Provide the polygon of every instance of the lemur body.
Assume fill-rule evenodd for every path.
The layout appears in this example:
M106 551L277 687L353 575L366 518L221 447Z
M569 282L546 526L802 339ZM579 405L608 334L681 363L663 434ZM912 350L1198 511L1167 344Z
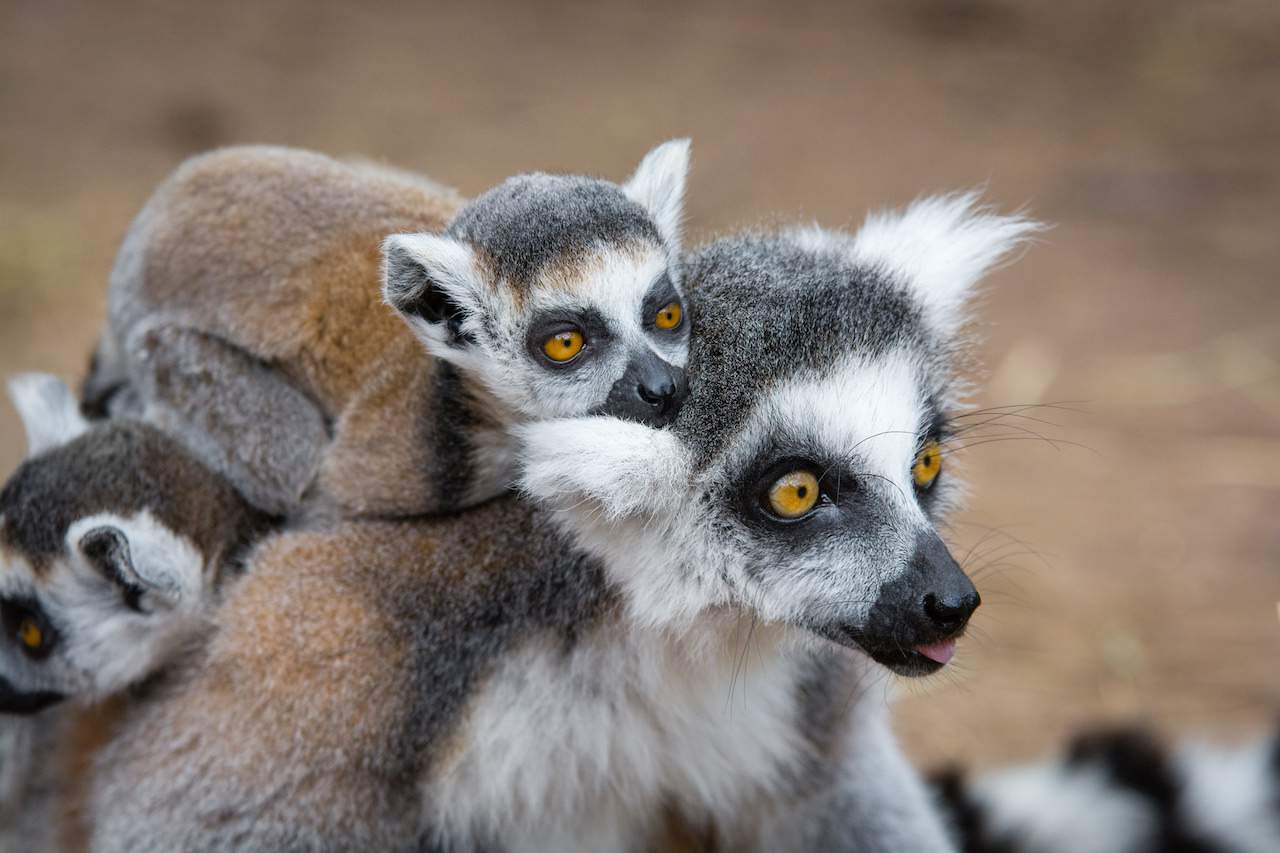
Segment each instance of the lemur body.
M721 241L688 260L695 309L690 396L669 430L604 416L546 421L520 427L523 486L534 502L508 497L449 519L351 523L332 531L286 533L259 547L205 654L169 691L133 708L120 734L97 760L89 805L94 849L638 850L648 843L669 807L731 850L947 850L944 830L889 731L877 662L907 675L943 666L979 599L933 530L949 489L938 462L946 414L955 401L956 314L969 287L1031 227L1026 222L973 212L967 199L922 202L900 217L873 219L855 239L816 231Z
M429 182L401 173L285 148L228 148L189 160L159 188L130 228L111 276L108 323L85 390L90 410L137 413L187 441L264 510L286 516L307 502L336 507L341 515L407 516L466 507L508 489L515 472L507 426L525 419L603 411L660 423L672 417L682 389L685 348L675 262L688 145L677 141L653 150L627 185L567 176L527 175L513 178L468 204ZM664 308L675 324L656 318Z

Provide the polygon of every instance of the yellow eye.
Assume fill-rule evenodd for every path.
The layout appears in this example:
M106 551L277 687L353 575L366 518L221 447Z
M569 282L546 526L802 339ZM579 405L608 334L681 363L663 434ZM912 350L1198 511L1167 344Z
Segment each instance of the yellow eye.
M580 353L584 345L584 338L579 330L564 330L546 339L543 345L543 352L551 360L558 363L564 363L570 361Z
M813 509L818 500L820 491L818 480L811 472L804 470L796 470L784 475L774 482L767 495L770 508L774 514L785 519L795 519L803 516Z
M33 619L24 619L19 625L17 631L17 638L25 647L31 650L37 650L44 644L44 639L43 632Z
M917 488L926 489L930 487L936 479L942 469L942 457L941 448L937 441L930 440L918 453L912 468L913 479Z
M681 305L677 302L673 301L659 309L655 317L654 322L656 327L663 330L671 330L677 328L681 323L683 314Z

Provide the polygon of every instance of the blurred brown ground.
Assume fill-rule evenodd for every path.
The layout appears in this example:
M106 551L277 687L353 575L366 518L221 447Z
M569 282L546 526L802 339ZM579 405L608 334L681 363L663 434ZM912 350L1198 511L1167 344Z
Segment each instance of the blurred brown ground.
M681 134L695 139L689 220L696 240L741 224L808 219L853 226L869 208L900 204L923 192L979 186L1004 210L1024 206L1057 226L1017 263L993 276L984 315L985 405L1070 401L1071 410L1032 410L1059 425L1026 424L1079 447L1024 440L986 444L964 454L974 496L952 539L974 568L987 600L951 674L906 688L900 727L915 756L930 763L953 758L992 764L1039 752L1085 721L1147 717L1168 732L1250 733L1280 713L1280 90L1280 6L1272 2L960 2L645 4L205 3L0 0L0 374L34 367L78 378L103 313L105 279L117 241L155 183L186 154L225 142L271 141L375 158L427 172L472 194L513 172L538 168L623 176L653 142ZM0 471L20 460L21 432L9 407L0 410Z

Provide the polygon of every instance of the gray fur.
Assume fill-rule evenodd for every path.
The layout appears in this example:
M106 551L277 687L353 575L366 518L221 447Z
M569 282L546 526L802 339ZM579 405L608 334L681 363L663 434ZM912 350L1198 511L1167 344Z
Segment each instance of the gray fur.
M646 242L667 251L649 212L626 195L618 184L598 179L537 173L512 177L467 204L449 226L445 233L474 245L490 263L499 279L525 289L547 266L575 264L586 259L603 244L625 245Z

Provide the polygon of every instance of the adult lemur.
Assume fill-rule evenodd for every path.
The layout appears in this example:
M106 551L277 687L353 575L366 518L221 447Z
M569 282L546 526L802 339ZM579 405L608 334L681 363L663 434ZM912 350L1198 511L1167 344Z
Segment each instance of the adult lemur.
M723 240L687 259L694 305L689 399L669 429L604 417L546 421L522 427L525 499L504 497L451 519L350 522L326 531L285 533L261 545L222 611L218 633L191 668L129 714L119 735L98 759L87 808L96 850L636 850L650 841L662 814L672 809L730 850L947 850L943 829L889 731L878 663L908 675L935 671L949 656L979 598L933 528L953 489L943 464L964 300L974 282L1030 230L1029 222L977 212L967 198L920 202L901 215L872 218L854 238L815 230Z
M508 426L527 419L603 412L658 425L671 420L683 392L686 331L678 285L679 222L688 154L687 140L654 148L625 185L578 177L533 174L514 177L464 206L451 192L407 174L283 148L232 148L188 161L158 189L130 228L111 277L108 322L84 393L90 412L140 414L185 441L234 482L255 505L278 515L290 515L304 503L336 507L340 515L403 516L457 510L508 489L515 473Z

